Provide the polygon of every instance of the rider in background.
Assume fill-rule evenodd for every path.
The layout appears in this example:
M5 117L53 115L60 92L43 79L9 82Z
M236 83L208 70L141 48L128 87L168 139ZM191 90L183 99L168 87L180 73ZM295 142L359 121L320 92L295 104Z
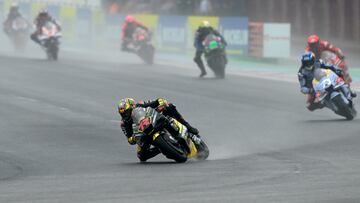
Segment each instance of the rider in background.
M136 18L130 15L128 15L127 17L126 15L125 21L122 27L122 35L121 37L122 41L122 45L121 47L122 51L126 51L131 52L132 50L128 48L128 46L133 40L133 34L138 27L139 27L145 30L149 33L151 33L150 32L149 28L144 25L143 24L136 20Z
M339 77L343 77L343 72L341 69L337 68L333 65L329 64L325 64L321 59L316 59L314 53L310 52L305 52L307 53L303 54L301 60L302 64L298 72L298 78L300 85L300 89L302 93L307 95L307 106L308 110L313 111L316 109L325 107L323 105L318 103L314 103L315 99L315 93L313 89L312 83L314 76L314 71L316 68L329 69L336 73Z
M35 42L39 44L40 44L39 35L42 34L42 28L47 22L51 22L55 24L56 25L58 30L60 31L61 29L61 27L57 21L49 14L47 10L46 11L45 9L40 11L34 21L34 24L36 28L36 30L35 32L31 34L31 39Z
M341 63L337 65L344 71L344 79L345 83L349 85L352 81L352 79L349 73L347 65L345 61L345 57L341 49L331 44L327 41L323 40L321 40L319 36L315 35L310 35L307 39L308 46L305 49L306 52L313 52L315 55L316 59L320 59L321 55L323 51L329 51L335 54L341 61Z
M22 17L21 13L19 12L19 8L18 4L14 3L10 6L9 12L6 19L3 24L3 26L4 32L8 35L10 34L11 30L11 24L13 21L14 20L19 17Z
M194 47L196 48L196 52L195 54L194 61L198 66L201 71L200 76L198 77L203 77L207 74L205 68L202 58L201 58L204 51L203 41L205 40L206 36L212 33L213 34L221 38L222 41L226 46L227 44L225 40L221 34L215 29L212 27L208 21L203 21L195 33Z

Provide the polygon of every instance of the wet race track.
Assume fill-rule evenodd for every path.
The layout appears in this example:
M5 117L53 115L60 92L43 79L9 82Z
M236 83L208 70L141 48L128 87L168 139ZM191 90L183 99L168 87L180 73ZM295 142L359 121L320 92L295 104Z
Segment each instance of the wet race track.
M63 53L59 62L44 61L41 55L25 57L0 56L0 202L288 202L360 202L360 127L358 118L352 121L346 121L326 109L311 113L304 108L304 98L299 92L297 84L293 83L231 75L225 80L197 79L198 70L167 65L144 66L135 56L123 54L108 58L69 53ZM134 147L129 145L119 127L119 118L116 108L117 101L124 97L133 97L138 100L148 100L162 95L175 104L184 117L197 127L208 144L211 152L209 160L201 162L190 161L184 164L175 164L160 155L144 164L138 163ZM359 110L359 101L356 101Z

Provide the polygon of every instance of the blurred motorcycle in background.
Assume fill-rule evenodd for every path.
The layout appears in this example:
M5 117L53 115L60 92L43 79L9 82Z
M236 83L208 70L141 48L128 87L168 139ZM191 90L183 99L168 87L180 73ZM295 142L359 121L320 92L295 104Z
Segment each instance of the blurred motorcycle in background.
M130 47L147 65L152 65L154 61L154 57L155 49L151 41L151 33L139 27L137 28L136 28L132 36L132 44L131 42Z
M49 21L41 28L41 33L39 37L40 43L42 48L43 48L47 55L47 59L50 60L56 60L58 59L59 47L60 43L59 39L60 39L62 35L60 31L57 26L53 23Z
M5 24L4 25L4 30L7 35L12 42L15 51L20 52L24 52L27 44L30 27L29 23L23 17L19 16L12 20L12 21Z
M212 70L217 78L225 78L225 69L227 62L225 48L225 44L223 43L222 42L221 38L213 34L209 34L205 39L203 42L205 49L204 51L206 60L208 65Z

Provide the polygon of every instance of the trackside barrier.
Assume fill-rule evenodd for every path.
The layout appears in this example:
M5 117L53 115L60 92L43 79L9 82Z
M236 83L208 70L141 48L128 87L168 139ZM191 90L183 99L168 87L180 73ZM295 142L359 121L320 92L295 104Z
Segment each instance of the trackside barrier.
M263 23L256 23L253 22L249 23L249 35L250 33L249 42L249 55L251 56L258 57L262 57L263 55Z
M250 37L249 40L250 50L249 55L251 56L263 58L286 58L290 57L290 36L291 34L290 29L290 24L286 23L267 23L251 22L249 26Z

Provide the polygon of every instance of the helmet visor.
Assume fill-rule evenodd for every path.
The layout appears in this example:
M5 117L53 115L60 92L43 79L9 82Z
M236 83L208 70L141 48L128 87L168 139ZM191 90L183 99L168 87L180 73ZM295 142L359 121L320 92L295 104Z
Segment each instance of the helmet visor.
M129 109L125 110L121 113L120 113L121 117L125 119L126 120L127 120L131 117L132 109ZM120 108L119 111L120 112Z
M312 65L306 65L303 67L307 70L312 70L314 66Z
M309 43L310 50L315 53L316 53L319 47L319 43L315 42L316 43Z
M118 112L121 114L125 112L125 108L126 107L122 106L118 108Z

